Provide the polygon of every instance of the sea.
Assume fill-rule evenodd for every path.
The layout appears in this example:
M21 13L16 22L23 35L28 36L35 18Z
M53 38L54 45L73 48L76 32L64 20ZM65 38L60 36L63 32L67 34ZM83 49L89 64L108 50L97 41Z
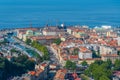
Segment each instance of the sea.
M63 24L68 25L66 26L81 25L86 25L92 27L98 26L107 25L115 27L116 26L120 26L120 0L0 0L0 29L15 28L34 27L43 27L47 25L52 26Z

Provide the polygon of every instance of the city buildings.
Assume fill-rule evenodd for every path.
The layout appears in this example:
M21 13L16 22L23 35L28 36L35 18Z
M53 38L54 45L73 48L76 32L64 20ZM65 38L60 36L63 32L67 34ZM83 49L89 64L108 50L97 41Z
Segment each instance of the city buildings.
M17 38L21 40L22 42L20 43L25 44L26 39L30 39L33 43L33 41L37 41L38 43L46 46L49 50L48 50L50 54L52 54L50 58L50 62L45 62L38 64L36 64L35 69L36 70L30 71L29 71L21 76L22 77L14 77L15 80L19 78L22 79L20 78L27 80L46 80L50 77L51 79L58 80L63 80L68 79L70 78L74 80L80 80L79 76L76 74L80 72L77 71L78 68L81 68L81 63L85 61L86 61L88 65L98 60L102 60L104 61L111 60L113 64L116 60L116 59L120 60L120 39L116 32L113 32L113 30L109 28L109 29L100 28L96 28L90 29L87 27L68 27L66 30L62 28L56 27L48 26L41 29L35 28L31 28L17 29ZM16 44L12 43L9 43L12 45L10 45L7 47L6 47L2 45L0 54L2 55L0 56L4 56L9 60L11 60L12 57L15 57L20 56L15 53L15 52L11 54L9 51L13 48L11 47L15 48ZM76 72L72 71L71 72L73 73L70 73L69 69L64 69L64 65L65 66L67 61L70 61L75 63L76 65ZM57 39L60 39L60 43L58 44L57 45L54 41ZM16 48L17 51L17 49L24 54L25 54L25 51L23 49L21 50L18 48ZM4 39L5 38L1 36L0 39L0 41L3 41ZM67 77L68 73L69 74L69 78ZM5 52L3 54L3 51L7 51ZM33 46L28 45L31 47ZM83 65L82 68L84 68ZM52 73L54 73L54 75L53 75ZM51 73L52 74L52 78L51 75Z

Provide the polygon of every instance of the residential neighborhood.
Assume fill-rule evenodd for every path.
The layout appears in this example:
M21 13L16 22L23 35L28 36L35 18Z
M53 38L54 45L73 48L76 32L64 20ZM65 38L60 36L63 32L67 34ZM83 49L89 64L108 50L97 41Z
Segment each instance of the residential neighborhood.
M106 80L119 80L120 78L120 73L119 75L120 69L120 39L119 34L111 28L102 28L104 27L98 28L90 28L87 26L77 26L79 27L74 26L70 26L66 27L67 26L47 26L43 28L35 28L29 27L31 28L25 28L15 29L12 34L7 33L0 35L0 61L4 60L3 58L7 59L11 64L15 63L21 65L20 58L23 59L31 61L33 62L28 63L23 63L26 67L27 65L29 66L24 69L27 69L23 72L19 73L19 75L14 75L10 73L8 73L12 75L7 75L7 77L2 78L2 75L4 75L4 70L0 69L0 79L17 80L101 80L99 76L97 77L93 75L99 75L104 78L105 76ZM92 69L96 70L98 69L98 71L105 68L106 71L110 71L110 74L98 73L93 71L94 73L89 74L89 70L92 71ZM104 67L99 69L99 68L94 66ZM1 68L4 67L0 63ZM110 69L106 70L108 66L109 68ZM21 67L21 71L23 70Z

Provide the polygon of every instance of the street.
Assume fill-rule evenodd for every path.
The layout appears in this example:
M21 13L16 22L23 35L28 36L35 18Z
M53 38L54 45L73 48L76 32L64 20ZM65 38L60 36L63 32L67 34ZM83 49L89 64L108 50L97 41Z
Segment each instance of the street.
M60 67L58 68L63 68L63 67L59 61L57 57L56 59L56 55L54 54L56 54L54 50L53 52L53 49L49 46L47 46L48 49L50 54L50 58L51 64L56 64Z

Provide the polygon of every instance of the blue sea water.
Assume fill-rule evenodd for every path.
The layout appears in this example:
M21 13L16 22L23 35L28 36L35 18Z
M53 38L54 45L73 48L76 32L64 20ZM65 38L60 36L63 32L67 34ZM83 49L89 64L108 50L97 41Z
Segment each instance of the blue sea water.
M67 25L83 25L94 26L107 25L116 26L120 26L120 0L0 0L0 29L7 28L12 28L29 27L31 23L33 27L42 27L46 25L46 24L53 25L59 24L63 23Z

